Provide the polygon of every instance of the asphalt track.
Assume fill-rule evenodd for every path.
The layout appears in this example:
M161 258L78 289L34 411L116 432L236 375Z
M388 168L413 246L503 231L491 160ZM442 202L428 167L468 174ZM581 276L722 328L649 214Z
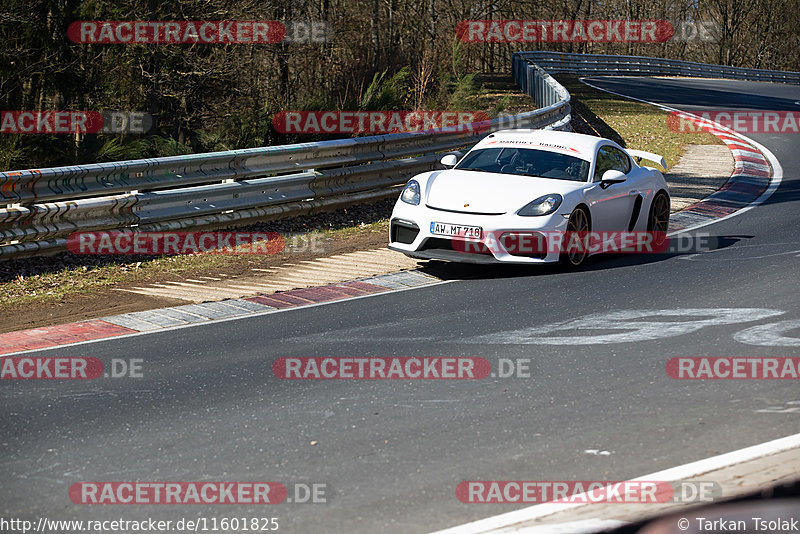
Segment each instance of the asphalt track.
M734 335L753 326L800 319L800 177L799 135L749 135L774 153L784 169L782 185L762 206L703 229L725 238L720 249L699 255L603 257L574 273L554 269L447 265L438 269L455 282L279 313L46 351L35 354L111 358L141 358L144 378L84 381L5 381L0 386L0 516L33 519L172 519L204 517L278 517L282 532L426 532L516 509L515 505L461 504L454 490L464 480L623 480L800 432L800 413L793 409L800 399L797 381L676 381L665 375L666 360L680 356L800 356L800 346L751 345L735 340ZM71 503L67 491L75 481L268 481L328 484L328 503L263 506L82 506ZM283 381L272 376L272 361L281 356L468 356L531 359L531 378L460 381ZM770 318L707 326L688 333L638 341L579 345L520 343L513 331L623 310L678 310L756 307L784 312ZM593 78L593 85L690 111L699 108L798 110L799 87L735 81ZM594 330L557 335L603 334ZM609 451L601 456L585 450Z

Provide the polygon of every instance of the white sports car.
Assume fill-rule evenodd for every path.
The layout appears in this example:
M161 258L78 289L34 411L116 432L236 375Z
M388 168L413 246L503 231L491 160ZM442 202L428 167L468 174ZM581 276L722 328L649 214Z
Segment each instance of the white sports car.
M452 154L442 157L441 164L454 168L419 174L407 183L394 208L390 222L390 248L412 257L476 263L542 263L559 261L577 267L592 253L610 250L602 246L593 248L585 238L590 234L603 236L629 234L655 236L655 243L664 243L669 220L670 202L667 184L660 171L637 164L637 159L648 159L666 168L663 157L648 152L626 149L607 139L575 133L544 130L505 130L490 134L474 146L460 161ZM580 246L566 246L560 236L579 236Z

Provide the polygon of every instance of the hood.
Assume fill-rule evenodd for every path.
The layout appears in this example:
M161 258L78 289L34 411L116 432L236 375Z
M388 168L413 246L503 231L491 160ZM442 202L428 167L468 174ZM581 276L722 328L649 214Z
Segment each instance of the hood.
M429 207L452 211L485 214L500 214L516 211L533 200L544 195L558 193L564 196L569 193L586 187L588 183L554 179L470 171L454 169L430 174L425 190L425 202Z

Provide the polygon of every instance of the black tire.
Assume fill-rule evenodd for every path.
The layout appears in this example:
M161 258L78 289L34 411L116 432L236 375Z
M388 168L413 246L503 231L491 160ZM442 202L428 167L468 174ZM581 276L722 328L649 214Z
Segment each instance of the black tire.
M567 243L564 245L565 249L560 256L560 263L565 266L571 268L576 268L582 265L588 257L588 250L587 235L591 228L589 213L583 208L578 207L574 210L570 216L567 225ZM581 243L575 240L580 238L584 241Z
M669 225L670 211L670 200L668 195L663 191L659 191L653 199L648 216L647 227L647 231L655 234L654 244L661 245L665 241Z

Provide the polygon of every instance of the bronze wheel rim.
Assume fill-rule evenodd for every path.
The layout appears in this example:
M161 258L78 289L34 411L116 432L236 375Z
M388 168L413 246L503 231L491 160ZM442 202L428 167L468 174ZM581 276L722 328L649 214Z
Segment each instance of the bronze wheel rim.
M650 231L654 233L659 244L665 240L668 228L670 212L668 198L663 194L659 194L654 200L650 224Z
M589 228L588 218L583 210L576 210L570 217L567 226L567 231L569 236L567 252L567 258L570 264L574 266L580 265L585 259L587 255L586 239Z

